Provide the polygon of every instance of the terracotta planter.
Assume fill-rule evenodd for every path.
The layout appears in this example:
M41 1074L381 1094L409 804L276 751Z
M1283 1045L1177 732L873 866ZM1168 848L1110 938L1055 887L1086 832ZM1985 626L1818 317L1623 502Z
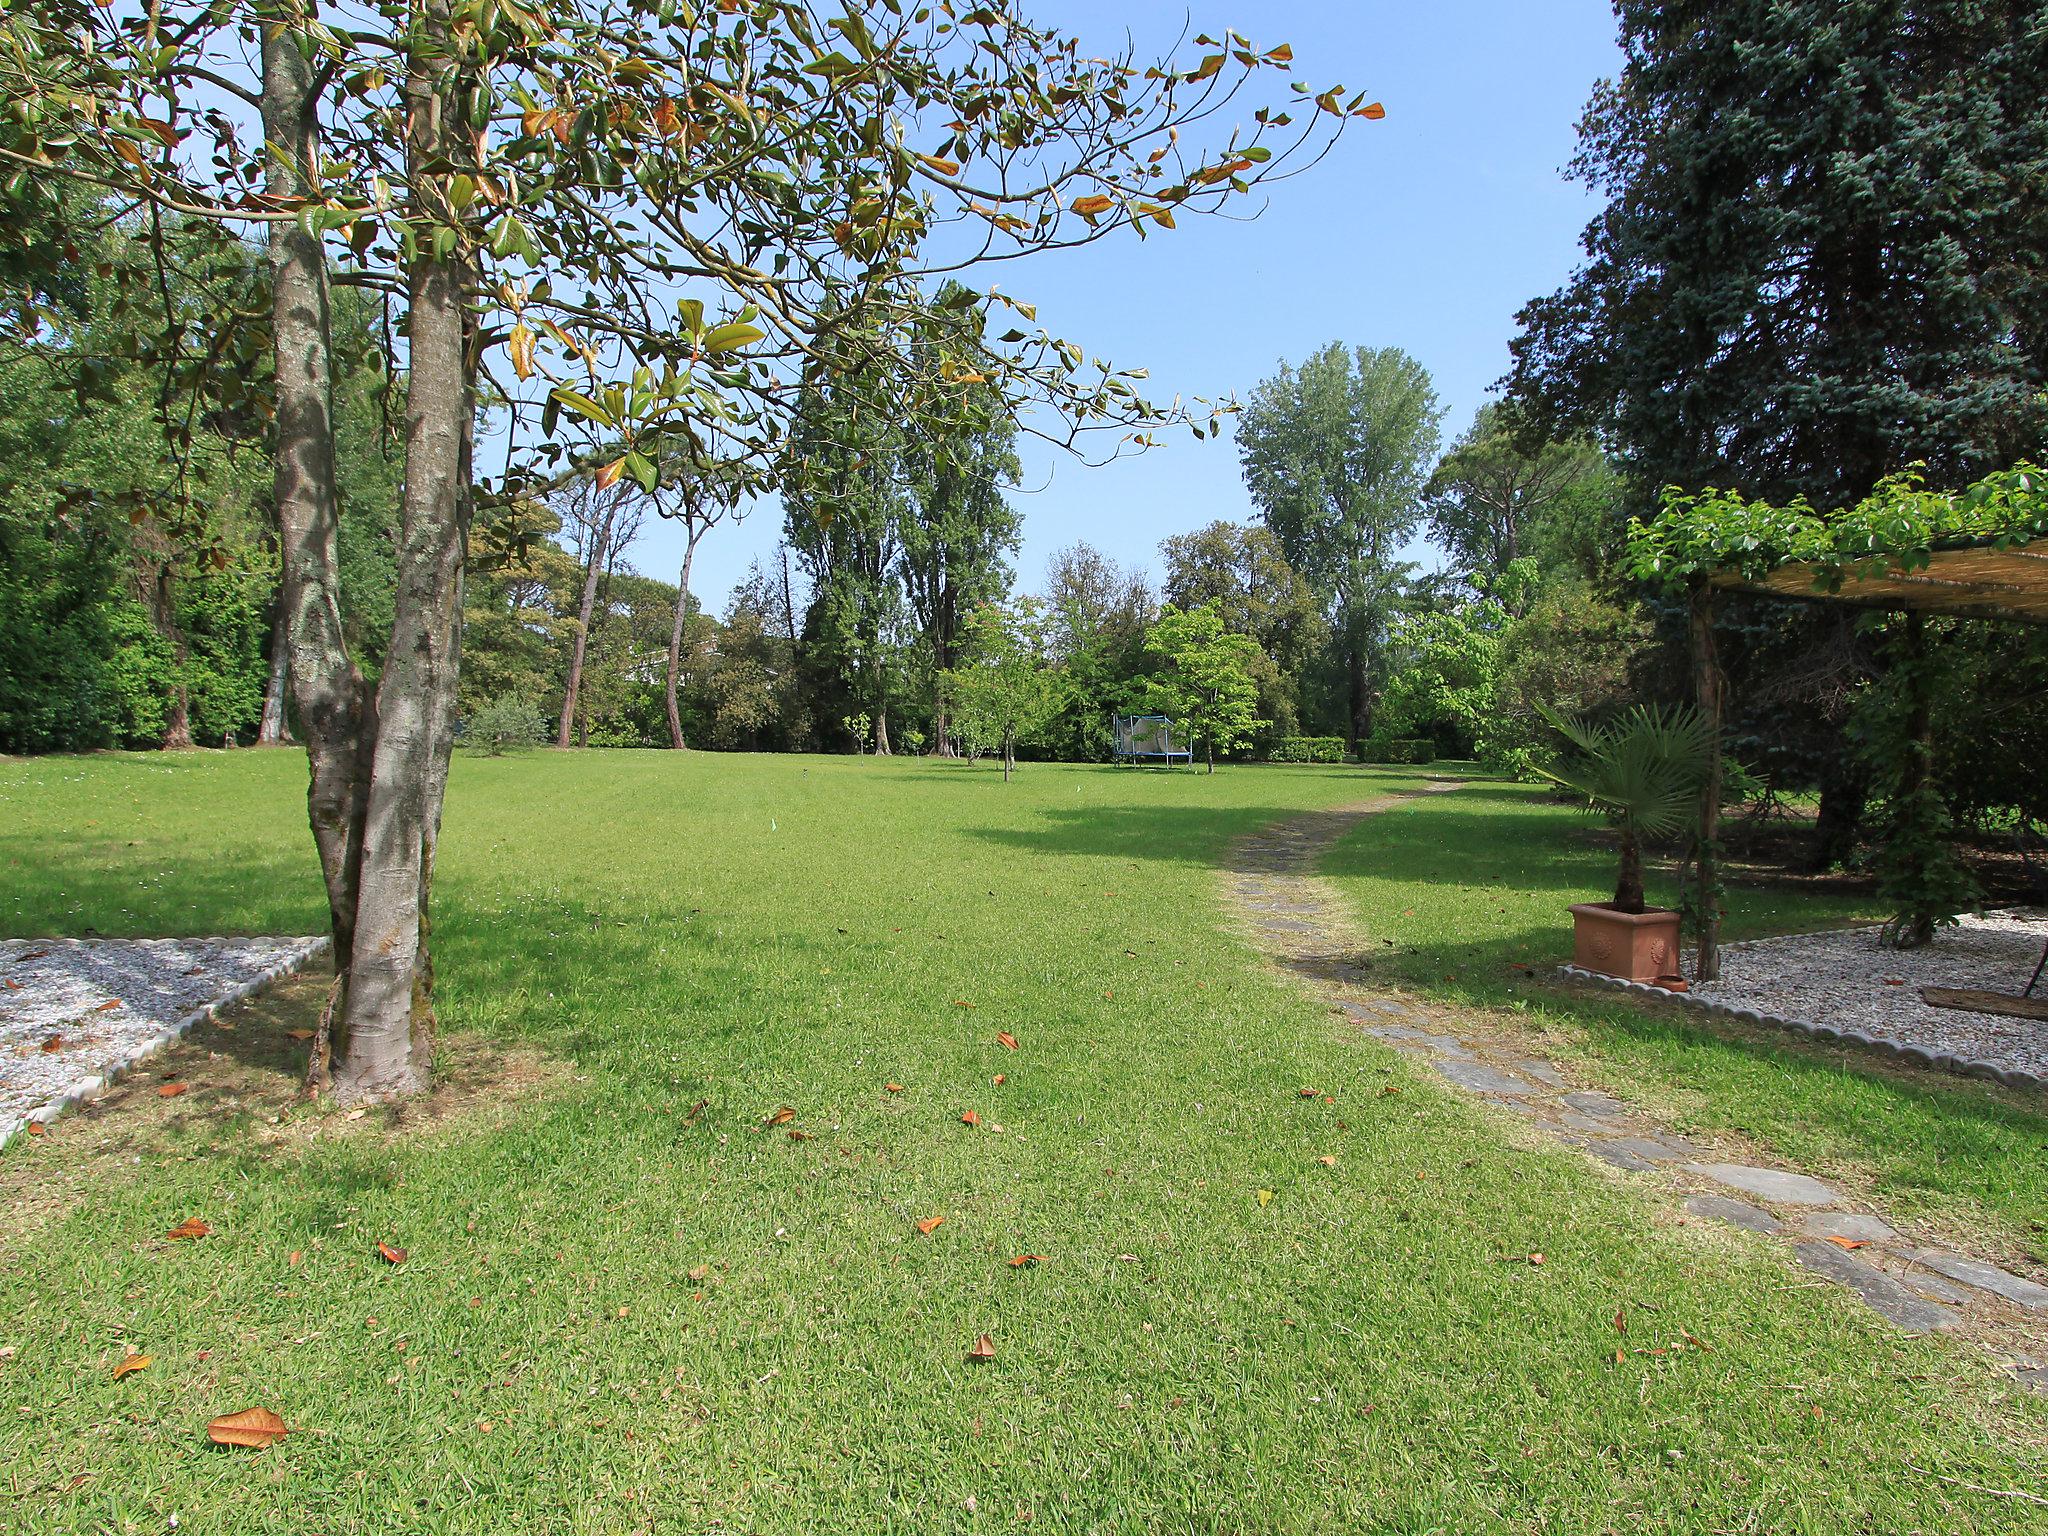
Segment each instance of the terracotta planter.
M1634 981L1651 982L1677 973L1680 964L1680 911L1654 908L1639 914L1623 913L1607 903L1587 903L1570 906L1575 922L1575 964L1582 968Z

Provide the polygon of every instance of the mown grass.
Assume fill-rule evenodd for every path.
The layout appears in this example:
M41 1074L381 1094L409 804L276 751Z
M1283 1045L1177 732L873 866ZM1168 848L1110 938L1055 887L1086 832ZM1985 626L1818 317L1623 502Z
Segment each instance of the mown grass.
M457 764L436 901L441 1010L452 1041L541 1047L570 1067L520 1121L389 1135L315 1111L323 1135L281 1145L221 1107L0 1257L1 1527L34 1530L318 1532L939 1531L1869 1531L2010 1529L2025 1507L1983 1489L2039 1488L2048 1474L2048 1418L1966 1351L1901 1338L1831 1287L1800 1284L1774 1256L1664 1214L1572 1153L1512 1147L1496 1117L1440 1090L1268 972L1223 918L1213 868L1228 838L1289 810L1361 799L1409 781L1387 772L1300 768L1169 775L1029 765L1009 787L989 770L867 760L555 753ZM302 816L302 767L284 753L0 763L0 918L12 932L310 930L321 909ZM261 1402L302 1430L258 1455L209 1448L204 1421ZM63 1160L64 1125L4 1157ZM188 1214L215 1226L200 1242L158 1240ZM154 1362L116 1382L109 1370L130 1344ZM1422 871L1405 906L1448 892ZM379 1238L410 1250L402 1267L376 1259ZM984 1331L996 1358L963 1359Z
M1607 1084L1705 1129L1740 1132L1801 1167L1850 1178L1882 1198L1895 1215L1963 1233L2041 1263L2048 1252L2048 1107L2041 1099L1939 1074L1893 1069L1865 1053L1803 1045L1781 1031L1725 1025L1673 1007L1645 1008L1547 984L1551 967L1571 954L1569 902L1603 899L1613 880L1613 852L1594 822L1535 787L1481 782L1359 825L1324 866L1350 896L1385 977L1457 1003L1508 1009ZM1867 899L1737 883L1730 890L1728 936L1735 939L1877 919ZM1668 881L1651 899L1676 901ZM1519 961L1534 965L1534 978L1515 969Z

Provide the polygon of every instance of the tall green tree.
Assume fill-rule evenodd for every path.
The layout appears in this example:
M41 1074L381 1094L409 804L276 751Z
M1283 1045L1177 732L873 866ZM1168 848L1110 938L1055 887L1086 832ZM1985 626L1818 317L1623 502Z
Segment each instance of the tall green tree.
M986 311L969 289L949 281L938 293L935 314L925 322L913 356L916 365L955 381L954 394L906 432L903 456L908 495L899 526L898 568L904 596L920 633L925 674L933 680L954 666L963 615L1006 597L1015 575L1009 563L1021 539L1021 518L1005 494L1022 473L1016 447L1018 427L987 383L969 379L971 354L986 328ZM953 752L944 689L932 687L932 750L944 756Z
M1042 603L1026 597L1014 604L983 603L967 615L961 632L959 664L943 673L940 681L952 716L968 742L991 745L1000 753L1005 783L1012 777L1019 742L1039 730L1060 706L1063 694L1060 676L1053 663L1048 642L1048 623Z
M1399 557L1421 516L1420 498L1438 447L1442 412L1426 369L1399 349L1348 348L1334 341L1298 366L1287 364L1250 393L1237 420L1237 442L1247 491L1290 562L1321 594L1341 659L1346 699L1344 730L1352 744L1371 733L1377 691L1384 681L1387 636L1412 565Z
M1496 402L1487 402L1434 469L1424 493L1424 510L1431 538L1450 555L1455 572L1484 586L1506 573L1515 562L1569 546L1579 536L1573 517L1614 478L1603 454L1590 441L1546 442L1532 449L1519 439L1514 424Z
M1328 643L1328 623L1313 589L1288 561L1275 534L1266 526L1217 521L1191 533L1171 536L1159 546L1166 566L1162 592L1167 602L1183 611L1215 604L1229 630L1253 637L1261 652L1255 667L1259 712L1275 735L1297 734L1302 716L1303 693L1316 660Z
M1147 632L1145 648L1153 669L1146 681L1146 705L1182 725L1203 743L1209 773L1214 773L1216 755L1247 743L1262 723L1256 715L1257 688L1252 675L1258 659L1258 644L1249 636L1229 630L1217 604L1187 610L1167 606Z

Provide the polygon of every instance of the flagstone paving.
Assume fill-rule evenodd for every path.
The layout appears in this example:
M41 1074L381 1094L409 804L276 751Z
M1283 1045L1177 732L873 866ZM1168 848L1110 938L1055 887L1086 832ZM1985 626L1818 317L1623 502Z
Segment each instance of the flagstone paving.
M1907 1331L1970 1336L1994 1351L2020 1384L2048 1391L2048 1287L1975 1257L1910 1241L1879 1213L1848 1208L1851 1200L1834 1186L1803 1171L1740 1158L1741 1149L1706 1147L1662 1123L1653 1111L1572 1081L1572 1068L1534 1053L1510 1023L1424 1001L1374 983L1356 957L1366 948L1336 891L1314 876L1320 856L1361 820L1415 796L1456 791L1459 780L1432 780L1425 789L1293 818L1238 841L1224 871L1225 892L1261 950L1368 1035L1427 1066L1449 1086L1515 1117L1502 1123L1503 1135L1549 1137L1639 1181L1647 1194L1678 1196L1686 1213L1782 1243L1788 1261L1851 1292L1878 1314Z

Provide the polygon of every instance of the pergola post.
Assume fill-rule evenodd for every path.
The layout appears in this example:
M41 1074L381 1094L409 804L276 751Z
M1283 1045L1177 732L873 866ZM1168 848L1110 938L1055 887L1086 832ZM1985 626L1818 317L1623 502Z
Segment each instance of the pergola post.
M1719 846L1723 776L1723 730L1726 682L1716 646L1712 588L1703 576L1692 582L1689 609L1689 637L1698 706L1707 720L1711 739L1709 764L1701 786L1695 859L1697 890L1695 979L1705 982L1717 981L1720 976L1720 934L1722 919Z

